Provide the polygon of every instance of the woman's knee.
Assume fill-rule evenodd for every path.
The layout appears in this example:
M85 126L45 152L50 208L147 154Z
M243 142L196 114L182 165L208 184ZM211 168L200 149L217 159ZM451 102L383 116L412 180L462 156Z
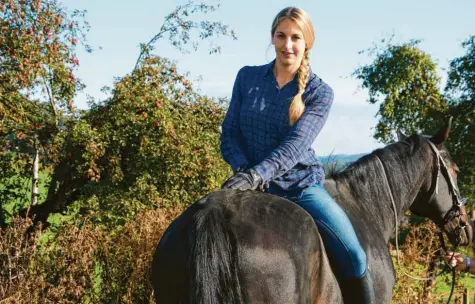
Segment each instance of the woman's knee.
M352 248L348 248L350 258L352 259L352 262L354 270L354 274L357 278L358 277L362 276L366 270L367 266L367 258L366 254L359 244L358 245L358 246Z
M349 275L353 277L363 275L367 266L367 258L366 254L362 248L351 222L346 213L333 199L323 187L322 185L315 185L310 188L302 195L301 199L303 204L315 220L322 231L321 232L327 235L326 239L329 241L331 249L336 250L343 250L347 252L343 253L336 253L336 255L349 260L353 271L345 271Z

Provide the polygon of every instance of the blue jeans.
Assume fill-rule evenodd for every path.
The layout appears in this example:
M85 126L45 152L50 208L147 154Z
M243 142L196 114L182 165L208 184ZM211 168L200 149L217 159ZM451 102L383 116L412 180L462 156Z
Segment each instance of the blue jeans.
M339 275L346 279L357 278L361 277L365 272L367 265L366 255L360 244L352 225L346 214L343 210L332 198L321 184L315 184L307 188L289 191L275 190L271 188L266 192L286 198L294 202L308 212L315 221L327 250L335 257L338 264L339 271Z

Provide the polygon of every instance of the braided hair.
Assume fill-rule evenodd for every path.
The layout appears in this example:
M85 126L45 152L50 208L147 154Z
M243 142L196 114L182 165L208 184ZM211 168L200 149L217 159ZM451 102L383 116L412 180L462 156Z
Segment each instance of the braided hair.
M287 7L280 11L274 19L272 26L271 34L273 36L277 27L282 20L287 19L294 21L300 28L303 34L306 47L301 63L298 70L298 92L293 98L289 110L289 121L291 126L298 120L305 110L305 106L302 99L302 96L304 92L310 75L309 52L313 45L315 38L313 25L307 13L301 9L294 7Z

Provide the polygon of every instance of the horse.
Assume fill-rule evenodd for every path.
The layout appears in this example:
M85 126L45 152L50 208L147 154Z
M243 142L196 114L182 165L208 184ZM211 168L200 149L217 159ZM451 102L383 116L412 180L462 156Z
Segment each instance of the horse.
M194 203L172 222L157 245L152 261L152 282L156 303L222 304L227 303L300 303L344 303L338 279L333 270L334 261L327 253L317 227L309 214L291 201L266 193L251 190L243 191L226 189L214 191ZM444 232L453 245L469 245L472 238L471 226L461 202L456 181L457 167L442 144L448 139L451 123L451 119L433 137L419 135L401 136L399 140L362 157L343 170L326 179L324 186L330 194L345 210L367 255L369 270L373 275L377 303L390 303L395 282L395 272L388 246L397 224L394 219L395 215L400 217L408 210L430 219Z

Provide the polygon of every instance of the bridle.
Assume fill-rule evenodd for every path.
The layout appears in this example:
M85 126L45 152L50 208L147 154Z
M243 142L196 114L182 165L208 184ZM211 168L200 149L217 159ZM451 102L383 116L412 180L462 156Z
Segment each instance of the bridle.
M436 146L430 140L426 138L428 143L436 157L436 170L434 171L435 181L431 187L433 189L428 201L431 201L434 197L438 195L438 184L441 171L448 184L449 191L451 195L453 204L442 220L442 222L437 224L440 230L439 235L441 242L442 249L446 252L447 251L444 239L443 238L443 228L451 222L457 217L459 218L458 225L455 229L457 243L454 252L461 242L460 235L462 230L466 228L467 223L462 220L463 213L462 206L466 203L466 199L461 199L460 196L459 191L449 171L448 167ZM417 277L409 275L403 268L399 260L398 229L398 221L397 210L391 187L390 187L387 175L386 170L380 158L375 153L375 156L381 166L384 177L384 181L388 190L394 212L395 222L395 228L396 238L395 236L396 249L397 263L404 275L416 280L425 281L433 280L445 272L449 267L452 272L452 286L450 295L447 301L448 304L451 299L455 285L455 266L453 269L446 261L444 269L437 274L426 278ZM452 254L451 261L453 256Z
M432 150L435 154L437 158L435 174L437 175L435 179L434 189L429 199L429 201L438 195L438 188L439 177L441 172L447 182L448 186L452 199L452 206L449 210L445 215L441 223L436 223L441 230L441 234L446 225L452 222L456 218L458 218L458 224L455 228L455 232L457 240L458 245L461 241L460 239L461 231L465 229L468 223L462 218L465 214L462 208L466 204L467 200L466 198L461 198L458 188L455 183L449 171L448 167L436 146L431 141L427 139L427 143L428 142ZM445 247L445 244L442 245Z

